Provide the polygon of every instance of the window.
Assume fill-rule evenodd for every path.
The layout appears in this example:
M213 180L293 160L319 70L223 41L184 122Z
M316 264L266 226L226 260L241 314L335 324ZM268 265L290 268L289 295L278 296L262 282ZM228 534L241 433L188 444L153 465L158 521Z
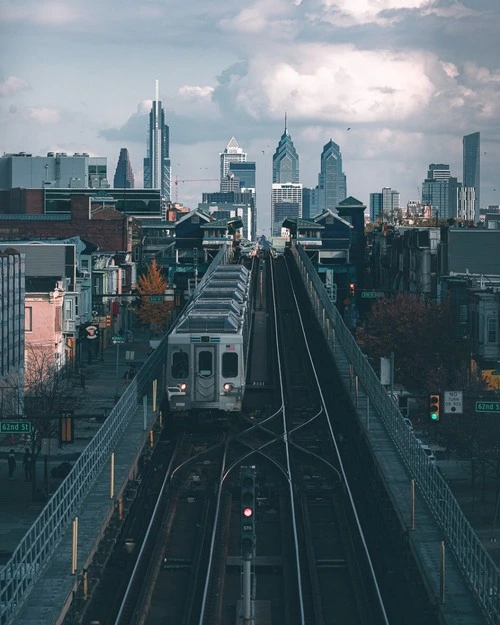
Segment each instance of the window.
M75 319L74 310L74 300L72 299L65 298L64 303L64 319L67 320L71 320L71 321Z
M213 356L211 351L200 351L198 355L198 372L200 376L205 377L210 377L213 373Z
M172 363L171 374L173 378L178 379L183 379L187 378L189 370L189 361L188 354L184 352L180 351L178 352L174 352L172 359Z
M238 354L234 352L227 352L222 354L222 377L227 378L233 378L238 376Z
M25 328L24 328L26 332L31 332L33 331L32 324L33 321L32 316L32 308L31 306L27 306L26 308L25 306Z
M496 318L487 318L487 339L488 343L496 343L497 341L497 325Z

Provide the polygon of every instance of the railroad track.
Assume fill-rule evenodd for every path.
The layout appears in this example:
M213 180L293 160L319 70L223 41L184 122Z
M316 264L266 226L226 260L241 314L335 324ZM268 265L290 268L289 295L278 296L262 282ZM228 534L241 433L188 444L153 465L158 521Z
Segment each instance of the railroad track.
M285 258L270 262L261 289L260 306L267 307L272 351L265 392L247 392L244 415L222 432L185 433L175 442L158 445L149 462L148 507L139 496L130 517L139 524L143 516L150 518L148 526L134 536L135 553L123 555L123 581L116 583L116 566L112 571L118 599L103 613L111 577L103 574L104 580L85 614L85 622L150 625L167 622L183 625L219 625L239 623L302 625L310 624L378 625L390 622L349 482L353 466L346 468L341 452L345 441L335 435L333 424L340 416L331 414L334 397L324 397L326 359L314 355L310 345L313 328ZM255 528L257 538L251 559L242 559L241 489L240 476L243 467L254 467L256 479ZM419 623L410 617L396 622ZM242 588L242 582L249 594L249 604ZM135 532L131 525L126 531L131 535Z

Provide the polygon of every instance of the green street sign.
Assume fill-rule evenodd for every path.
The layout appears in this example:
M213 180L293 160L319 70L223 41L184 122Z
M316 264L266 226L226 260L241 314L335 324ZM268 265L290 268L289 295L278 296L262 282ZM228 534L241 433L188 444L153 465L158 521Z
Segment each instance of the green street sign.
M162 302L164 296L162 295L150 295L149 297L149 301L152 302Z
M362 291L361 294L361 298L364 299L372 299L377 297L377 295L376 291Z
M29 433L32 431L32 427L31 422L27 421L0 421L0 433L5 434L16 434Z
M475 411L478 413L500 413L500 401L476 401L475 406Z
M124 344L125 342L125 336L121 335L113 335L112 338L112 342L115 344Z

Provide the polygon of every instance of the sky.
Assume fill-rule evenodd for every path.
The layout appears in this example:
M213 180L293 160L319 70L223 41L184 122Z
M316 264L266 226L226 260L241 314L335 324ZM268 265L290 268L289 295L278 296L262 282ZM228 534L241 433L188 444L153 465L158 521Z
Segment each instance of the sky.
M331 138L340 146L349 194L369 206L369 194L390 186L400 192L402 205L418 198L430 163L449 163L452 174L462 181L462 135L481 132L481 205L500 204L500 0L211 0L140 0L71 0L0 0L0 154L22 151L41 156L50 151L81 152L108 157L108 176L112 184L120 147L128 147L137 188L142 186L149 111L155 95L155 79L160 81L160 96L170 128L173 178L178 178L172 197L195 209L203 191L218 191L219 156L233 135L257 167L258 232L269 233L273 154L283 130L286 111L289 131L300 158L300 178L304 186L316 186L322 148Z

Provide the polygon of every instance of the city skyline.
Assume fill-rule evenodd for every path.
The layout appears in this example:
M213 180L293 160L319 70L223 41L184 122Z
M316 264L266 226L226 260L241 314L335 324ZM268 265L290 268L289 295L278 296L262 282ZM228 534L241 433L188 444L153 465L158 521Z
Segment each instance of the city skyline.
M154 79L160 79L160 98L170 130L171 175L185 180L219 178L218 156L233 135L256 164L259 228L270 228L272 154L280 136L284 111L300 161L300 182L307 187L316 187L321 147L331 138L341 149L349 194L369 206L369 194L388 186L400 192L402 206L415 199L430 163L449 163L452 176L462 179L462 137L481 132L481 206L500 203L500 134L496 125L500 114L500 43L496 35L500 27L500 6L497 0L383 0L354 3L347 0L275 1L251 0L243 6L215 1L207 12L206 3L196 0L180 5L171 1L124 5L111 0L104 7L93 0L68 5L56 0L42 4L26 0L19 2L4 1L0 15L0 153L84 152L108 158L108 171L114 172L120 147L128 148L136 185L140 189ZM187 182L179 186L179 200L188 206L196 206L203 192L217 191L217 183ZM98 8L100 18L97 24L93 16Z

